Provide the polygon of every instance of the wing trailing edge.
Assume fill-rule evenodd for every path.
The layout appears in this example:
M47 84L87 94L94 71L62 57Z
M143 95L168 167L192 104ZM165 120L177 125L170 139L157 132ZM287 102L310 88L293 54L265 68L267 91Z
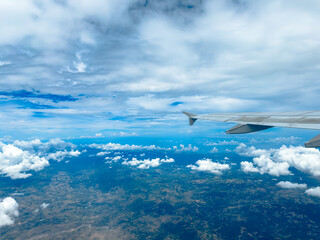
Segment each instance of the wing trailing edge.
M283 127L294 128L311 129L320 130L320 111L298 111L294 112L277 112L237 113L226 113L210 114L198 115L187 112L182 112L189 117L189 125L192 126L197 119L209 120L213 121L228 122L238 123L239 124L226 131L227 134L241 134L255 132L265 130L274 127ZM320 134L305 143L305 147L313 147L320 148Z
M261 131L267 129L272 128L272 126L268 126L252 124L239 124L226 131L227 134L241 134L254 132Z

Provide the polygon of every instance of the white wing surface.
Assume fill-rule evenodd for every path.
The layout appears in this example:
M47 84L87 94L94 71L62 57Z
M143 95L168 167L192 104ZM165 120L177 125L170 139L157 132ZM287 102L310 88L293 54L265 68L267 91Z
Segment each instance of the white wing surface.
M285 127L294 128L313 129L320 130L320 111L294 111L290 112L260 112L238 113L223 113L211 114L197 115L186 112L182 112L189 117L189 121L190 125L193 125L195 121L199 119L224 122L230 122L237 123L240 124L226 131L226 133L231 134L238 134L254 132L264 130L273 127ZM308 141L305 145L307 147L320 147L320 135Z

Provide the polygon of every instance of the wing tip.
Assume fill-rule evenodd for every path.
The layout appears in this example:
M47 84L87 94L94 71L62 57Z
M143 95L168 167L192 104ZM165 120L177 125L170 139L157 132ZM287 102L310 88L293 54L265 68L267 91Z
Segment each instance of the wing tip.
M189 125L192 126L195 122L195 121L198 119L194 117L198 116L194 114L187 112L183 111L181 112L188 116L189 120Z

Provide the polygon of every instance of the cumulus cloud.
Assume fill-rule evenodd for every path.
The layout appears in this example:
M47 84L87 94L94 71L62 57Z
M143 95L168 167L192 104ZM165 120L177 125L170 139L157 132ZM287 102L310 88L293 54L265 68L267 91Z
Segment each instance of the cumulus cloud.
M205 171L210 172L216 174L220 174L224 171L230 169L230 166L227 164L223 164L216 162L212 162L212 159L201 159L203 160L198 160L196 163L196 165L188 165L187 167L191 168L193 170L201 171ZM196 166L197 165L199 166Z
M11 197L7 197L0 202L0 227L8 225L12 225L14 223L14 219L16 216L17 218L19 214L18 207L18 203Z
M59 138L50 139L50 140L46 142L41 142L41 140L37 139L26 141L15 140L13 144L14 145L24 150L39 152L44 153L53 150L63 150L67 148L73 148L77 147L73 144L69 142L66 142L62 140Z
M183 146L185 145L181 144L178 146L173 146L173 150L175 150L177 152L186 152L190 151L195 152L199 150L199 148L195 146L193 146L190 144L187 146Z
M320 197L320 187L314 187L316 188L311 188L305 191L306 194L311 196Z
M244 172L248 173L249 172L259 172L259 169L255 167L254 167L252 162L244 161L239 164L241 164L241 168Z
M139 160L136 158L131 158L133 159L129 161L125 161L121 163L124 165L137 166L138 168L143 169L148 169L151 167L157 167L161 165L163 163L170 163L174 162L174 159L172 158L168 158L162 159L158 158L150 159Z
M9 144L2 146L2 150L0 153L0 173L13 179L17 179L30 177L32 175L29 171L39 171L50 164L46 158L35 155Z
M116 156L112 157L106 157L105 159L110 161L107 162L117 162L123 158L123 156Z
M112 152L105 151L107 152L101 152L97 153L97 156L102 156L110 154Z
M281 181L276 184L276 185L282 188L290 189L294 189L297 188L302 189L307 188L307 184L304 184L292 183L288 181Z
M63 160L66 159L64 158L69 156L72 157L77 157L82 153L77 150L73 151L74 150L70 151L66 151L66 150L64 151L59 151L52 153L51 153L47 155L47 159L52 159L58 161L58 162Z
M291 146L289 147L283 146L279 149L257 149L254 147L248 147L244 144L240 144L236 149L236 150L240 155L254 157L252 162L245 161L241 163L242 170L246 172L259 172L262 174L267 173L274 176L287 175L292 174L289 169L291 167L314 176L320 176L320 150L313 148L295 147Z
M64 141L58 138L54 138L56 139L50 139L50 140L46 142L42 142L38 139L27 141L20 141L18 140L14 141L13 145L18 147L22 149L42 157L44 157L49 160L51 159L53 160L60 161L64 159L64 158L68 156L73 157L77 157L82 153L77 150L73 150L77 146L69 142Z
M112 142L105 144L97 144L95 143L88 145L91 149L92 148L100 149L108 151L109 150L170 150L170 148L162 148L158 146L152 145L149 146L135 145L124 144L124 145L117 143L110 143Z

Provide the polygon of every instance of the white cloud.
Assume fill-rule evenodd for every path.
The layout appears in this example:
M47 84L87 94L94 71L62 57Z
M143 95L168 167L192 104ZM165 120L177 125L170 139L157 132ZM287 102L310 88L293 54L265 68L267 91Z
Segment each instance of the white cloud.
M7 34L0 35L1 60L14 63L1 68L9 71L2 72L1 91L9 92L21 89L35 89L41 92L77 96L77 101L36 101L46 103L34 109L20 105L13 96L12 105L3 106L0 123L5 132L18 132L25 135L44 134L69 136L76 133L97 131L107 125L118 132L126 132L133 128L138 134L154 124L162 125L168 131L175 131L177 126L186 132L187 126L181 126L183 117L175 117L181 109L200 112L219 111L291 110L317 107L318 91L313 86L319 75L319 43L320 35L316 28L320 23L318 14L320 7L317 1L290 1L290 6L284 0L254 1L192 1L193 8L188 9L176 0L146 1L146 7L138 0L71 0L67 1L1 0L0 5L0 29ZM170 122L164 120L165 115L178 120ZM68 66L73 73L62 71Z
M8 225L12 225L14 222L14 217L18 217L19 214L18 209L18 203L11 197L7 197L0 202L0 227Z
M201 160L198 160L195 164L199 166L191 165L186 166L190 168L193 170L201 171L205 171L210 172L216 174L221 174L223 170L224 171L230 169L230 166L227 164L221 164L217 162L212 162L212 160L210 159L205 159Z
M162 148L158 146L152 145L149 146L135 145L124 144L124 145L117 143L110 143L112 142L105 144L95 144L95 143L88 145L89 147L93 148L107 150L105 151L112 150L170 150L170 148Z
M101 152L97 153L97 156L102 156L110 154L112 152L107 152L109 151L105 152Z
M43 210L47 208L50 204L46 203L42 203L40 206L42 210L43 208Z
M175 150L177 152L185 152L190 151L195 152L199 150L199 148L195 146L193 146L190 144L187 146L183 146L185 145L181 144L178 146L173 146L173 150Z
M121 132L118 134L122 137L129 136L138 136L138 134L134 132Z
M29 151L24 151L12 145L3 145L2 148L2 152L0 152L0 173L13 179L26 178L32 175L29 171L39 171L50 164L46 158L37 156L28 152Z
M175 100L171 99L161 98L154 98L154 95L148 95L146 96L130 98L129 99L127 102L128 105L135 106L148 110L153 110L157 111L166 110L170 104L171 103Z
M63 3L51 0L47 0L45 4L40 4L31 0L17 1L3 0L0 4L0 28L8 34L0 38L0 45L16 44L24 40L29 36L29 44L38 49L45 48L62 49L66 47L69 41L74 40L81 40L87 44L93 42L91 33L93 26L88 20L88 18L100 23L106 23L118 20L120 13L126 9L127 1L123 0L116 3L111 1L93 0L89 1L85 0L77 1L71 0ZM80 29L78 25L86 27ZM15 6L19 3L19 7Z
M70 156L71 157L77 157L82 153L77 150L68 151L64 150L65 151L57 151L53 153L48 154L47 157L48 159L52 159L57 161L61 161L66 157Z
M123 158L123 156L116 156L112 157L107 157L104 159L109 160L111 160L107 162L114 161L112 162L117 162Z
M2 66L11 64L11 62L7 61L0 61L0 68Z
M320 150L313 148L295 147L291 146L289 147L283 146L279 149L271 149L267 150L263 149L257 149L254 147L248 147L244 144L240 144L236 150L240 155L255 157L253 159L253 164L246 161L241 163L242 169L246 172L259 172L262 174L267 173L275 176L286 175L291 174L288 167L293 167L305 173L310 174L314 176L320 176Z
M157 167L161 165L163 163L170 163L174 162L174 160L173 158L169 158L161 159L160 158L150 159L139 160L136 158L131 158L133 159L129 161L125 161L121 164L125 165L136 166L139 168L144 169L148 169L151 167Z
M60 161L64 159L65 157L69 156L73 157L77 157L82 153L77 150L73 149L77 146L69 142L66 142L58 138L54 138L56 139L50 139L50 140L46 142L42 142L38 139L33 140L29 141L21 141L17 140L12 143L16 146L17 146L34 154L36 154L49 160L50 159L57 160L55 161ZM63 150L61 151L56 151L58 150Z
M239 164L241 164L241 168L244 172L248 173L249 172L257 172L255 173L259 172L259 169L255 167L254 167L252 162L244 161Z
M233 140L229 141L223 140L224 141L212 142L205 142L204 145L207 146L218 146L222 145L220 146L229 145L239 145L239 142Z
M87 136L73 137L69 137L66 139L93 139L98 138L102 138L105 136L101 133L97 133L93 136Z
M51 150L57 150L55 149L62 150L68 148L73 148L77 147L73 144L69 142L66 142L58 138L50 139L50 140L46 142L41 142L41 140L37 139L32 140L28 141L23 141L15 140L13 144L14 145L24 150L33 151L44 153Z
M317 188L311 188L305 191L306 194L309 195L317 197L320 197L320 187L315 187Z
M218 151L219 150L215 147L209 152L212 153L217 153Z
M73 150L69 152L69 155L73 157L77 157L82 153L77 150L73 151Z
M288 181L281 181L276 184L276 185L282 188L292 189L297 188L298 188L302 189L307 188L307 184L304 184L292 183Z

